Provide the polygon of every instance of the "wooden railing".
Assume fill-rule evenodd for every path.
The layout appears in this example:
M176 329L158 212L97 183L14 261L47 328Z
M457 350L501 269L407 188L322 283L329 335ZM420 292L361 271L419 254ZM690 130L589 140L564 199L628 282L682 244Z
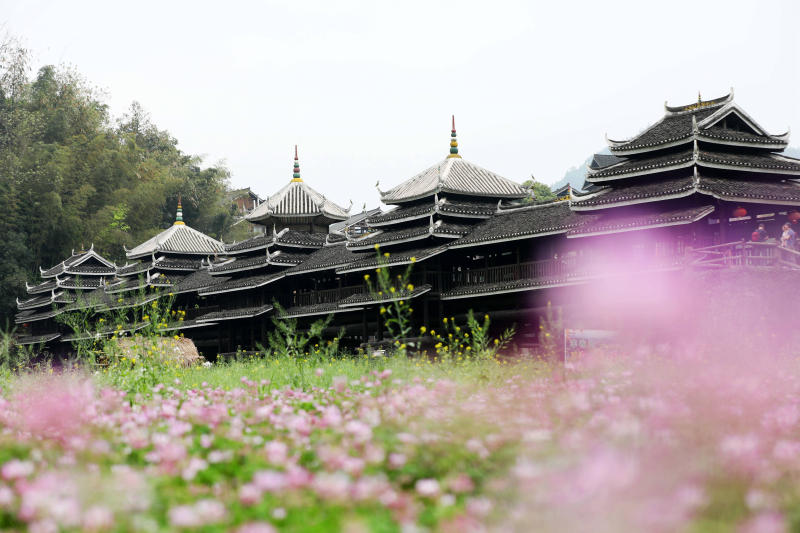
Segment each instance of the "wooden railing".
M442 290L446 290L456 287L468 285L489 284L528 279L567 278L585 276L585 269L579 268L577 258L573 256L569 256L562 259L550 259L474 269L467 269L445 273Z
M287 303L290 306L304 306L321 304L337 302L354 294L364 293L367 288L363 285L355 285L328 289L316 290L300 292L292 295Z
M738 241L690 250L694 258L688 265L698 268L715 268L719 269L733 267L784 268L800 270L800 252L790 249L781 247L776 243L761 243L742 241Z

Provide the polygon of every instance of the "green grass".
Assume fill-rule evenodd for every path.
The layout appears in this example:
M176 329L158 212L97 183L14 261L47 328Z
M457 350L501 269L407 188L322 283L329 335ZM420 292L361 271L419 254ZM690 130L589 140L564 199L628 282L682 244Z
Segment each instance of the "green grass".
M538 373L549 372L549 367L544 363L533 361L508 362L504 360L486 359L473 359L457 361L433 362L427 359L393 356L378 357L356 356L332 358L301 358L248 356L236 361L217 363L210 367L196 366L189 368L164 368L157 381L181 389L199 388L204 382L210 386L230 389L242 386L242 377L259 383L266 380L271 388L289 387L306 390L316 387L330 387L335 377L343 376L349 381L361 379L373 372L391 371L391 378L407 382L416 379L424 381L445 379L457 382L492 385L501 383L515 375L528 372ZM119 386L119 373L105 373L101 371L96 377L101 384ZM131 390L131 392L148 392L145 390Z

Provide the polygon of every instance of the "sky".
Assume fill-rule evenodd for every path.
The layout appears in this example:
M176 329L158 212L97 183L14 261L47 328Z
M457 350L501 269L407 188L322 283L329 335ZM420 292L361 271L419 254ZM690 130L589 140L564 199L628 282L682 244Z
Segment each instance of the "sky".
M69 64L106 93L112 115L121 116L134 100L140 102L159 128L168 130L186 153L203 155L206 165L222 162L231 172L231 185L250 188L265 198L290 180L294 145L298 143L303 180L345 208L352 199L355 210L380 205L376 182L385 191L443 159L449 151L450 115L455 114L460 152L465 159L519 182L531 177L551 184L605 145L605 138L626 139L662 117L664 101L678 105L725 95L733 86L736 101L769 132L781 133L791 126L800 132L800 38L797 31L800 1L560 1L358 1L302 0L247 2L142 0L132 3L93 1L0 0L0 25L32 51L34 65Z

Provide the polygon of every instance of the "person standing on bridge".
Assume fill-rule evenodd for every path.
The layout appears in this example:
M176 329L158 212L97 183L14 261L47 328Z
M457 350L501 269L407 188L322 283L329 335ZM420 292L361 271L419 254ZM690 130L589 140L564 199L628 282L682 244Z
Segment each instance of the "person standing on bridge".
M757 228L752 234L750 239L754 242L765 242L769 237L767 232L765 228L765 224L763 222L758 224Z
M783 232L782 232L780 240L780 245L781 247L794 250L796 241L796 234L795 232L787 221L782 227Z

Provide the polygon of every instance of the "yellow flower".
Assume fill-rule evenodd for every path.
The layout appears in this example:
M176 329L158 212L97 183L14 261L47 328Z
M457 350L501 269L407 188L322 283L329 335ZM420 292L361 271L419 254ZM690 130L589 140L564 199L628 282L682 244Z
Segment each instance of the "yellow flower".
M414 289L414 285L412 284L408 284L407 286L407 290L409 291L413 291Z
M370 275L369 274L365 274L364 276L364 280L367 281L370 279Z
M386 252L383 254L385 258L387 258L391 255L387 252Z
M499 340L498 339L494 339L494 344L497 345L499 344Z
M416 258L417 257L413 256L410 259L411 264L416 262Z
M148 321L149 319L149 315L145 315L141 318L145 321Z
M446 323L448 322L448 318L446 317L443 318L443 323L447 324Z
M396 291L394 287L390 287L390 289L389 289L391 293L395 293Z
M381 307L380 310L380 314L384 314L386 313L386 309L385 307Z
M375 271L376 273L380 273L381 272L381 268L376 268Z
M426 332L426 328L425 326L421 326L420 328L420 332L424 334Z
M379 250L380 247L379 244L376 243L374 246L375 251L376 250Z

